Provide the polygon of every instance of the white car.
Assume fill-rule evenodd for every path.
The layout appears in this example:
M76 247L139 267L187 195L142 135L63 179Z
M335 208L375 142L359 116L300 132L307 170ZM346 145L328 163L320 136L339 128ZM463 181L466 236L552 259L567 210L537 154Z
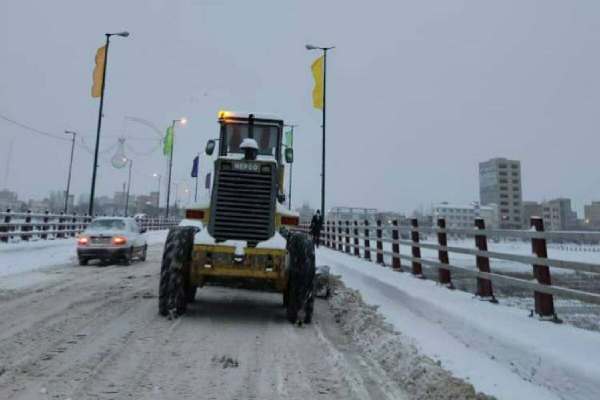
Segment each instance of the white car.
M77 252L79 265L86 265L90 259L99 259L102 261L119 261L128 266L136 256L140 261L145 261L147 252L147 243L143 234L145 229L142 230L134 218L112 217L101 217L93 220L90 224L78 238L77 243Z

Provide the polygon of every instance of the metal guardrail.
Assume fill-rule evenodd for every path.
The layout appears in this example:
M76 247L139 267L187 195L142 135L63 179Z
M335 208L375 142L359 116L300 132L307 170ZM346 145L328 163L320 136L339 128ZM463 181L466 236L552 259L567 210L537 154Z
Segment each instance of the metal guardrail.
M412 275L424 278L422 265L437 269L439 283L450 288L454 288L451 272L459 272L463 275L477 279L477 287L476 296L496 302L493 290L493 283L500 282L511 286L534 290L535 313L543 318L559 321L555 313L553 295L558 295L600 305L600 294L551 285L551 268L558 268L587 273L600 274L600 264L547 258L547 239L561 242L592 243L600 241L600 232L544 232L543 219L533 217L531 221L531 231L485 229L484 220L479 218L474 221L474 229L448 229L444 219L438 219L436 228L419 227L417 219L412 219L410 226L399 226L397 219L385 224L380 221L374 226L367 221L327 221L321 234L322 240L327 247L372 261L371 253L375 254L375 262L382 265L386 263L384 256L391 257L391 265L394 270L405 271L402 261L408 261ZM522 255L488 250L487 242L490 237L526 240L531 241L532 255ZM490 266L490 260L500 260L511 261L532 266L534 281L492 272ZM449 253L465 254L474 256L477 270L451 264L449 260ZM474 238L475 248L448 246L448 235ZM429 249L438 251L438 261L424 259L421 255L421 249ZM420 234L436 234L438 243L422 243ZM400 245L410 246L411 251L410 255L400 253ZM392 251L382 249L384 243L391 244ZM407 235L410 239L400 239L402 234Z
M14 238L19 238L24 241L35 239L49 239L75 237L79 233L83 231L87 226L91 222L92 218L86 215L68 214L59 214L24 212L0 212L0 244L5 243ZM149 230L167 229L178 224L181 219L174 217L167 218L161 217L147 218L138 219L138 222L142 228Z

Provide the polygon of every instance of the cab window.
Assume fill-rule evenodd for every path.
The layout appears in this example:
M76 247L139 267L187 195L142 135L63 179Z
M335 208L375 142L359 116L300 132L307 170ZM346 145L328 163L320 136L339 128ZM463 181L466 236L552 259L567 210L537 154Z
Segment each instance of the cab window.
M278 127L269 125L254 125L253 130L253 135L258 145L260 155L265 155L276 156L278 131ZM244 153L240 148L243 139L248 138L248 125L244 124L227 124L225 128L225 138L226 152L227 154L236 153Z

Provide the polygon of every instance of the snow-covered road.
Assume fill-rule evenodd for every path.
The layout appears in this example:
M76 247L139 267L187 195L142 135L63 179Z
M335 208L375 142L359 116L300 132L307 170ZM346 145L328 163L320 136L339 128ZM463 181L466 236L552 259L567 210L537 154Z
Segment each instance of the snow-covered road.
M314 324L300 328L290 325L285 319L281 295L213 287L200 288L196 301L182 318L171 321L158 316L156 300L162 245L150 245L148 261L130 266L80 267L70 263L50 267L39 259L37 265L46 267L18 274L20 280L29 284L0 288L0 399L266 399L379 399L458 398L473 399L486 397L476 395L471 385L452 377L432 361L418 355L413 347L384 325L373 309L364 305L358 296L339 286L330 302L317 300ZM410 361L402 374L369 350L385 343L396 350L389 353ZM378 334L378 340L364 340L374 334ZM357 325L367 330L356 330Z

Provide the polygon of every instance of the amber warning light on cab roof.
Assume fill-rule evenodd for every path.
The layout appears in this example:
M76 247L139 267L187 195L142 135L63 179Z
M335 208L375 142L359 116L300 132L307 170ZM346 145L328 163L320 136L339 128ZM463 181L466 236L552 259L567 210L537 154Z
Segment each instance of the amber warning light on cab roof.
M221 120L222 119L226 118L232 114L230 111L221 110L218 112L218 116Z

